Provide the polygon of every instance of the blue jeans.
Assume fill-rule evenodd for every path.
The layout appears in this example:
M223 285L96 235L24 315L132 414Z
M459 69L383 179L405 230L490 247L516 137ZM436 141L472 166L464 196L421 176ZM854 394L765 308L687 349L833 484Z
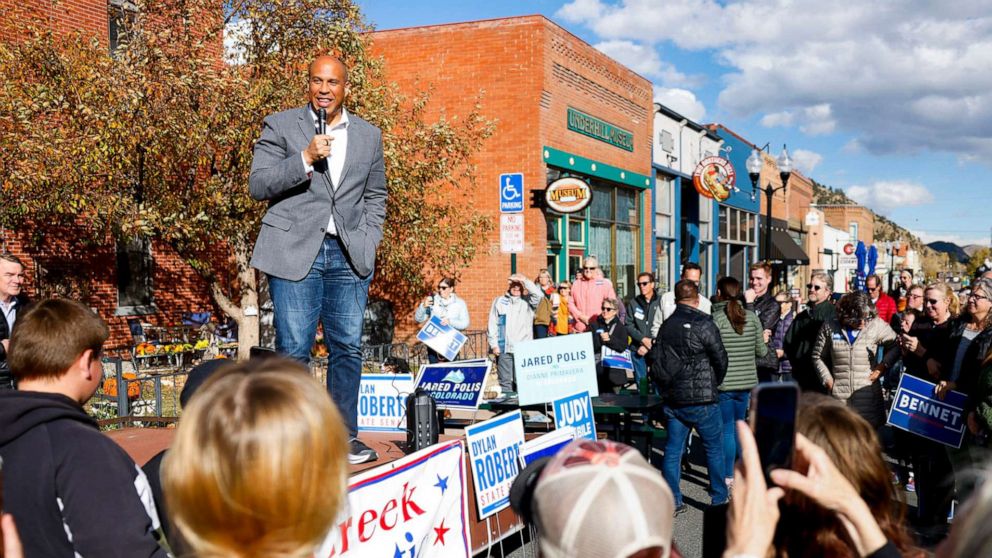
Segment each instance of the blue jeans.
M729 500L729 492L724 480L724 461L722 439L722 421L718 403L674 408L666 406L663 411L668 420L668 434L662 464L662 474L672 490L676 507L682 505L683 500L679 485L681 473L681 458L686 448L686 441L693 426L702 440L705 452L710 483L709 492L713 506L725 503Z
M629 347L635 376L639 386L642 380L647 376L647 364L645 358L637 354L637 349L641 346L640 343L632 343Z
M309 272L302 280L294 281L268 276L274 311L277 351L305 364L309 363L311 349L315 339L318 319L323 326L324 342L328 350L327 389L342 415L351 437L357 436L357 407L362 365L361 340L371 275L362 279L352 268L338 239L329 237L325 240Z
M724 473L727 478L732 478L733 474L735 461L740 457L740 448L736 430L736 421L745 419L750 399L750 391L746 390L720 391L719 402L720 411L722 416L723 432Z

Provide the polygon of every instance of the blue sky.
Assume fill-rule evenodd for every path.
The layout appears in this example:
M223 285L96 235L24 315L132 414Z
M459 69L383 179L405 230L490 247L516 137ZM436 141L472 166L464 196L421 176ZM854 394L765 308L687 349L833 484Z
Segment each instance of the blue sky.
M384 29L541 13L655 83L656 100L702 123L720 122L759 145L769 142L776 156L785 142L805 173L823 184L843 188L853 198L918 234L925 241L942 240L989 245L992 230L992 55L992 0L973 0L953 6L921 0L866 2L862 0L752 0L730 1L696 0L387 0L357 0L369 23Z

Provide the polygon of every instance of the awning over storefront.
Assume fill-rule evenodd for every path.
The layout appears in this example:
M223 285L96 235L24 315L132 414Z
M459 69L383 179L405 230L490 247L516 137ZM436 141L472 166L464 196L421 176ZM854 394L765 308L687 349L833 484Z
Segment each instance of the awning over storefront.
M792 238L789 234L783 231L773 229L771 235L771 255L773 264L796 265L809 265L809 257L805 252Z

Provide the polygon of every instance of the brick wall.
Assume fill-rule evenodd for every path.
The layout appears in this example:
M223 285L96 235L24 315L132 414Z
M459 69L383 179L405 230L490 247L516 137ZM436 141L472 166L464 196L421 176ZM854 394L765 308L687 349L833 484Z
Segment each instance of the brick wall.
M818 206L824 213L827 223L832 227L846 231L848 231L850 222L858 222L858 240L864 242L866 246L872 244L874 240L874 216L868 208L856 205L822 205Z
M471 111L479 93L484 93L482 114L496 122L496 130L474 159L477 183L473 208L486 213L499 225L498 180L500 173L522 172L526 191L546 188L546 170L540 148L545 145L648 175L651 171L651 84L539 15L514 18L374 32L372 51L384 58L386 76L408 95L429 89L432 94L428 118L444 113L450 118ZM498 225L487 237L474 261L463 270L457 292L468 303L472 329L484 329L492 299L504 292L510 269L510 255L500 253ZM567 130L566 112L568 105L635 133L635 151L631 153ZM547 224L542 210L528 206L525 210L525 251L517 256L517 270L532 278L546 265ZM408 338L415 330L411 308L397 308L397 338ZM650 224L644 231L645 266L650 264L649 242L651 237ZM560 79L565 72L573 79L569 84Z

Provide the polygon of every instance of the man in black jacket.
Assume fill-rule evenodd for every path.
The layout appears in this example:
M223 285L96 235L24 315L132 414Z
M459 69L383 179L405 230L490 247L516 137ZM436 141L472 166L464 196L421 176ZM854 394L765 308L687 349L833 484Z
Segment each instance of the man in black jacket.
M663 459L662 472L674 495L676 516L686 510L679 487L681 470L680 463L690 431L695 428L703 441L710 483L709 493L713 505L725 504L729 496L725 478L731 474L723 471L722 419L718 404L718 388L726 375L728 359L719 331L710 316L698 310L698 288L693 281L682 280L675 285L676 310L662 325L654 345L652 373L665 403L664 412L668 420L668 435Z
M749 284L750 288L745 291L746 309L755 313L761 322L764 332L764 337L768 350L765 356L757 359L757 369L759 381L764 382L778 380L779 371L778 360L775 350L770 341L771 337L780 318L780 307L771 291L772 273L772 267L766 262L757 262L750 267Z
M784 338L783 349L792 367L794 379L804 391L827 393L816 372L813 357L813 347L819 331L823 324L833 319L835 314L832 298L833 281L830 275L824 272L814 272L807 287L807 308L797 315Z
M101 348L110 333L106 325L93 312L78 302L59 299L40 302L19 316L11 341L11 370L18 382L18 391L0 390L0 454L4 459L4 511L16 518L26 556L69 556L137 558L167 558L154 537L159 524L147 479L123 449L99 431L97 424L81 406L92 397L102 382Z
M10 253L0 253L0 389L14 389L14 384L7 361L7 352L11 330L18 313L23 311L28 301L26 296L21 291L24 278L24 266L20 259Z

